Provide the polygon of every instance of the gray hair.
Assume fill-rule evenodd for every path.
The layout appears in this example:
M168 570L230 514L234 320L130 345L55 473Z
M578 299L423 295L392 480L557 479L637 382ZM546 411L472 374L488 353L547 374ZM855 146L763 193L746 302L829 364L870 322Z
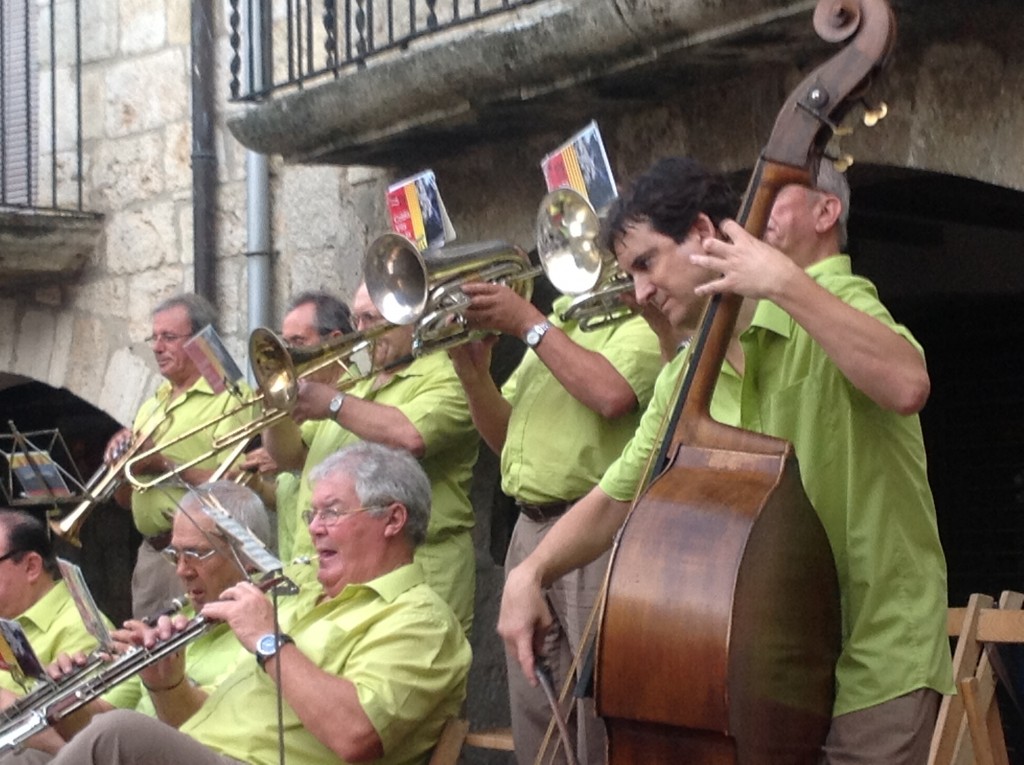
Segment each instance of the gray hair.
M815 186L818 191L837 197L841 205L840 216L836 226L840 251L846 247L848 235L847 229L850 205L850 188L845 174L836 169L832 161L824 158L819 165Z
M192 335L196 333L208 325L214 325L216 318L216 312L213 306L206 298L194 293L180 293L162 301L152 310L151 317L179 306L185 308L190 322Z
M270 521L264 505L258 495L248 488L226 480L205 483L195 488L193 493L186 494L182 504L188 501L198 505L208 498L215 501L235 520L250 530L264 545L269 546L272 542Z
M326 458L311 471L309 479L311 484L340 475L346 475L353 481L355 492L363 506L387 505L397 501L406 507L408 516L404 531L414 548L425 541L430 514L431 492L430 482L418 461L407 451L364 440L344 448ZM369 511L378 517L384 513L380 511Z

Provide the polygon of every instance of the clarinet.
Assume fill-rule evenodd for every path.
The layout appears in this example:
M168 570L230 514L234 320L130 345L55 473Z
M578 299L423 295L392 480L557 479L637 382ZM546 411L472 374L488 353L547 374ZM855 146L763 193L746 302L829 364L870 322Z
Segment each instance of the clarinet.
M72 714L149 666L180 650L205 633L219 622L197 615L178 633L150 648L133 646L112 661L105 660L101 654L93 653L85 665L60 680L34 690L3 712L0 728L0 754L19 749L29 738ZM282 576L277 576L256 584L264 592L287 580Z

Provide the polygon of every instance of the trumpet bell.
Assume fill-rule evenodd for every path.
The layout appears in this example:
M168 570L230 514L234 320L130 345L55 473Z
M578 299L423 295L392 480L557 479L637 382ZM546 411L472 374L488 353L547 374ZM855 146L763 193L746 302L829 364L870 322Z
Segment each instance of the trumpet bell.
M363 267L364 278L371 301L385 319L392 324L405 325L415 322L424 314L427 305L429 288L429 273L423 256L412 241L398 233L386 233L375 239L365 253Z
M600 221L593 209L582 195L568 187L552 190L544 197L539 207L536 224L536 238L539 256L549 281L563 294L580 295L593 289L599 281L606 256L598 244Z

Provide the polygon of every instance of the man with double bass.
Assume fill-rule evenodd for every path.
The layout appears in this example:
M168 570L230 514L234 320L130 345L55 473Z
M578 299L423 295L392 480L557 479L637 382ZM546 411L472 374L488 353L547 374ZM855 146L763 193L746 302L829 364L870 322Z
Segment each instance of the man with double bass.
M735 342L726 357L743 366L739 405L720 406L722 375L711 410L716 419L793 441L806 493L822 521L836 559L842 608L842 650L836 669L837 694L824 758L831 765L857 762L918 764L926 762L940 696L953 690L946 626L946 573L926 471L924 449L917 413L927 400L930 384L921 350L907 329L893 320L868 280L852 275L848 256L842 255L849 196L844 177L823 164L814 189L793 185L782 188L769 219L765 243L756 239L731 220L719 224L720 235L702 229L703 212L696 214L686 237L675 246L665 241L643 209L633 210L618 228L613 210L610 237L621 267L635 280L638 302L658 304L672 322L677 304L715 293L732 293L760 301L747 316L738 354ZM539 587L608 547L629 509L623 486L638 487L643 457L656 447L657 427L645 420L633 442L596 489L556 526L535 553L508 576L498 629L531 677L534 663L531 639L546 618ZM701 210L700 186L691 180L685 189ZM695 286L683 277L695 268L705 274ZM647 417L658 417L657 393Z
M465 391L473 421L487 444L501 459L502 490L515 500L519 511L506 559L508 570L533 550L563 512L592 487L633 432L648 401L660 363L657 338L638 316L584 333L577 321L558 318L571 302L569 296L557 299L550 318L506 285L470 282L462 288L471 301L464 314L470 326L522 338L529 352L500 390L490 375L491 352L496 336L449 351ZM545 636L548 665L558 686L570 676L573 654L578 649L607 568L606 556L554 582L546 594L557 619ZM550 716L543 694L514 671L514 655L508 654L510 708L515 749L519 763L535 762ZM579 743L579 760L584 765L604 762L604 727L595 715L592 698L577 702L577 715L568 722Z

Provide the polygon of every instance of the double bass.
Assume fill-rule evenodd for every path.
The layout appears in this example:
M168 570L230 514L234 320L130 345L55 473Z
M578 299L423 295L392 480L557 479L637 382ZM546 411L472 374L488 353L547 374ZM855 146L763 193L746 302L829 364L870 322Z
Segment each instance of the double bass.
M709 417L711 397L743 300L733 294L711 300L695 337L651 481L636 500L613 550L598 640L595 689L598 712L606 720L610 763L691 763L699 765L815 765L830 724L834 694L834 672L841 641L838 583L831 549L821 523L804 493L792 445L785 441L723 425ZM762 236L777 192L790 183L810 186L835 127L861 97L892 48L895 24L886 0L819 0L814 17L815 31L828 42L847 42L845 48L811 73L786 100L756 167L737 219L751 234Z

